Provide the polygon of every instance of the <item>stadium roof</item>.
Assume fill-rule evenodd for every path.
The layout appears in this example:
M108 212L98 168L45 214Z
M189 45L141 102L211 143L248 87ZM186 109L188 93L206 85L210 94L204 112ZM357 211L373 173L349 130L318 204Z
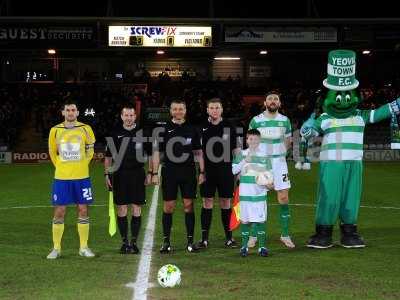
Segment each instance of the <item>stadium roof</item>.
M305 0L291 1L287 0L273 1L259 1L255 0L239 1L221 1L217 0L199 1L192 1L189 5L189 1L117 1L109 0L87 1L67 0L51 1L46 0L36 1L12 0L0 0L0 16L100 16L129 17L192 18L203 18L207 17L224 18L257 18L261 19L270 18L383 18L398 17L397 1L382 0L378 1L347 1L343 0L329 1Z

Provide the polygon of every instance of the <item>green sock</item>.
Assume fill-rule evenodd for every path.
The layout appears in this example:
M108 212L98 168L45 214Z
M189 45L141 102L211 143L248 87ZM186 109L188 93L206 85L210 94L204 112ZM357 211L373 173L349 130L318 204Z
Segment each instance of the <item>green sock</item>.
M266 247L266 224L264 223L255 223L255 225L257 232L257 236L258 240L259 248Z
M289 208L288 204L281 204L280 207L280 215L281 231L281 235L284 236L284 237L289 236L289 221L290 217Z
M241 229L242 243L242 247L247 248L247 244L249 239L249 236L250 224L245 224L241 223L240 227Z
M255 237L257 237L257 233L256 224L254 223L252 223L250 229L250 236Z

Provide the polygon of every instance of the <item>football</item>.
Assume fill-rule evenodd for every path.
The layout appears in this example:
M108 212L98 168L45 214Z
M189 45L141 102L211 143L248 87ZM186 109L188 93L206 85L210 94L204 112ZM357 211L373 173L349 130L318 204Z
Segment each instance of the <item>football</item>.
M161 267L158 272L158 281L161 286L165 288L171 288L176 286L180 284L181 280L181 272L177 266L170 264L168 264Z
M256 184L263 186L271 186L273 183L273 176L271 172L270 171L266 171L261 173L256 176Z

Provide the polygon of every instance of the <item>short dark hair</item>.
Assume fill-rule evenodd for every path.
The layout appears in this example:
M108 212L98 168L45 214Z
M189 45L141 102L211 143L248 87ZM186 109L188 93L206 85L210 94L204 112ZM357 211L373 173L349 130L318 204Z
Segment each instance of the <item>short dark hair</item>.
M65 108L65 106L74 105L77 107L78 107L77 102L77 101L70 97L69 97L65 99L64 102L63 107L62 105L62 110L66 109Z
M280 94L279 90L275 89L270 91L269 91L265 94L265 98L266 98L271 95L275 94L278 95L279 99L281 96L281 92Z
M131 109L135 110L136 113L135 106L134 107L133 103L131 103L127 102L129 103L124 103L121 107L121 115L124 108L125 109Z
M183 100L179 99L175 99L171 101L170 105L171 107L173 103L178 104L184 104L186 108L186 102Z
M210 99L207 101L207 106L211 103L220 103L222 107L222 100L219 98L215 97Z
M250 135L255 135L260 137L261 135L260 131L256 129L249 129L247 132L247 136Z

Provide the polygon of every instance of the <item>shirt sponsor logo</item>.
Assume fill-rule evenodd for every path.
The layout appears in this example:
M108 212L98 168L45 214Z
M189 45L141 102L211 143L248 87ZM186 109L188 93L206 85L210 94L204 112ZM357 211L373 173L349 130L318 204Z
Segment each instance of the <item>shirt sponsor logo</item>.
M73 143L69 142L71 143L64 143L60 144L60 156L62 161L77 161L81 160L81 156L80 149L81 146L80 143Z

